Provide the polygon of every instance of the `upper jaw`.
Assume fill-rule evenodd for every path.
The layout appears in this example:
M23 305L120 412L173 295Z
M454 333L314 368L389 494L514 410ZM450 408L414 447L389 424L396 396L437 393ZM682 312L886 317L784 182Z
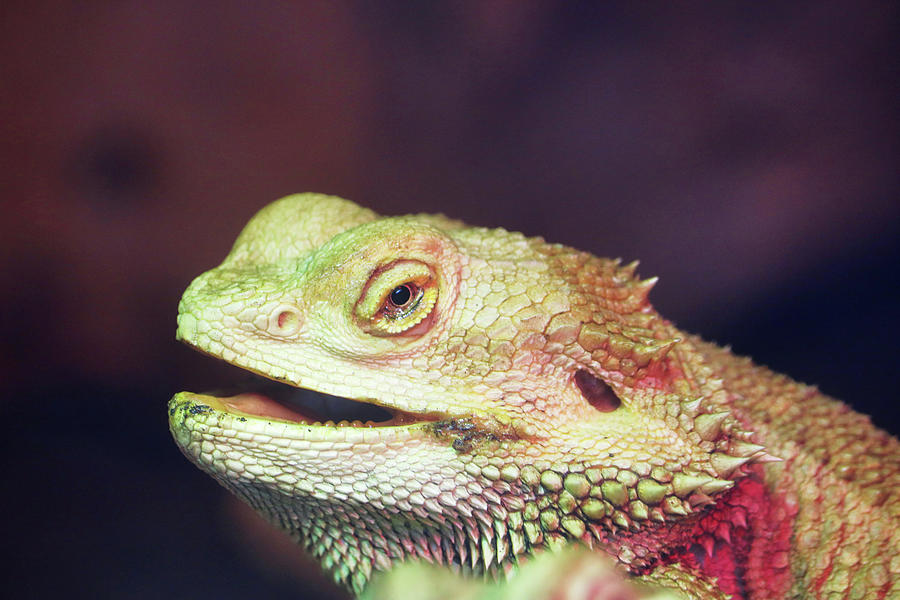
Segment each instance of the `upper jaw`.
M368 385L359 385L362 380L350 370L345 377L331 377L327 371L309 370L309 357L300 355L283 356L270 349L264 351L269 359L259 360L260 353L234 340L239 332L222 330L208 312L201 311L191 300L190 289L203 287L207 274L195 280L183 297L179 310L176 338L193 349L235 366L268 382L255 381L251 387L242 386L239 393L209 394L182 392L171 400L170 407L190 403L194 411L211 411L217 414L234 416L245 422L257 421L278 424L279 428L332 429L336 430L413 428L428 424L432 429L439 423L471 418L478 428L494 429L491 424L475 417L471 408L463 406L434 407L444 404L422 396L398 394L384 388L388 385L368 378ZM297 395L326 398L317 405L305 401L296 402ZM357 383L349 387L340 383L350 377ZM351 406L351 410L334 411L335 405ZM303 376L295 372L298 368L307 375ZM310 388L308 378L315 379ZM390 402L382 400L386 395Z
M190 402L201 410L233 415L244 419L283 423L311 428L363 429L404 427L432 423L455 416L437 411L423 401L415 401L402 408L384 402L374 396L379 393L362 396L333 395L319 389L307 388L289 376L286 369L274 365L268 373L251 364L245 355L237 352L204 332L199 320L183 312L179 317L177 339L197 351L238 367L235 371L253 379L250 385L243 384L224 393L203 393L183 392L172 399L169 405ZM322 380L322 387L329 388L329 382Z
M183 309L179 314L176 339L200 352L237 366L256 380L250 386L242 385L239 392L202 394L183 392L172 399L172 403L189 401L198 406L248 419L258 419L318 427L334 426L345 427L363 427L388 426L406 424L414 421L407 413L387 407L380 409L377 401L349 399L325 394L312 389L305 389L288 380L286 373L280 375L262 371L247 363L246 357L209 335L201 325L201 321ZM357 407L362 410L347 410L348 406ZM334 404L341 405L335 414Z

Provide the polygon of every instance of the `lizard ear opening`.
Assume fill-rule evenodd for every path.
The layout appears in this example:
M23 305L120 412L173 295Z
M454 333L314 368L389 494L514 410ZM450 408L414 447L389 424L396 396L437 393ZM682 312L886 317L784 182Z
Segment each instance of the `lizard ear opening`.
M580 368L575 374L574 379L577 386L581 392L582 396L598 411L606 413L614 411L621 406L621 401L619 397L615 395L611 387L588 371Z

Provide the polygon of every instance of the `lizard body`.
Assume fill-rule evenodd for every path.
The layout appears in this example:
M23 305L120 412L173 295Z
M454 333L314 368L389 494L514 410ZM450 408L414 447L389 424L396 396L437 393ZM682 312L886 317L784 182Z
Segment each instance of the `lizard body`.
M655 281L636 278L635 267L504 230L472 227L436 214L385 218L340 198L306 193L278 200L251 219L222 265L195 279L179 306L178 337L198 349L266 377L387 410L377 422L321 423L304 407L249 392L226 398L182 392L170 400L170 425L176 441L190 459L307 548L339 582L359 594L374 575L416 558L466 574L508 575L532 555L578 542L612 558L629 578L691 598L896 598L900 591L900 444L841 403L679 330L654 310L646 298Z

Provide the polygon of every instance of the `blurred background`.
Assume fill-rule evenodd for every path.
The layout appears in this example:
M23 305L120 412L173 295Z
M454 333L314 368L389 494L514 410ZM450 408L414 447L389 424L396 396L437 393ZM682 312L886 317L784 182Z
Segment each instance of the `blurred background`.
M787 3L600 3L479 1L441 3L119 2L36 2L4 2L0 10L0 346L3 492L4 592L8 598L340 598L297 553L179 454L166 429L165 403L176 390L213 388L230 369L173 341L178 296L194 276L220 262L250 215L270 201L292 192L319 191L349 197L382 213L441 212L479 225L502 226L608 256L642 260L640 274L662 277L651 298L676 323L842 399L897 434L898 260L899 256L897 2L846 0Z

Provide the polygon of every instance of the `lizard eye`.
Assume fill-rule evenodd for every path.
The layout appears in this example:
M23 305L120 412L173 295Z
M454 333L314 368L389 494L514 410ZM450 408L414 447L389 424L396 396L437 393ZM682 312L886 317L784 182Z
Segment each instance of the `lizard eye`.
M408 282L395 287L389 294L384 304L383 311L385 318L395 321L399 320L414 312L425 293L413 282Z
M381 268L371 276L356 307L356 314L363 329L374 335L385 336L395 335L407 332L427 318L433 310L437 297L437 283L435 274L429 266L417 261L398 261Z
M393 289L389 297L389 301L392 306L403 310L414 298L414 284L408 283L399 286Z

